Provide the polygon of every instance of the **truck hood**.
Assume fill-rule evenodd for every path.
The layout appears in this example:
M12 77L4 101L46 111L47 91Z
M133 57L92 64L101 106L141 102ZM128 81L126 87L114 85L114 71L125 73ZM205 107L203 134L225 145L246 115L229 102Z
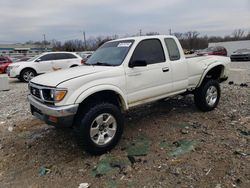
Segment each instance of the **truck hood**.
M36 77L31 80L32 83L45 86L54 87L66 81L76 78L93 74L100 72L107 71L115 67L107 66L86 66L82 65L84 66L74 67L69 69L61 70L56 71L44 74Z

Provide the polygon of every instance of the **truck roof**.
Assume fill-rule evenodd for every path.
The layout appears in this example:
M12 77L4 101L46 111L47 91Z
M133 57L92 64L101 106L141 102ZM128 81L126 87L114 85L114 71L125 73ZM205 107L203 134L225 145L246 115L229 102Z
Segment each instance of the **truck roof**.
M133 37L121 38L113 40L112 41L128 40L132 40L139 41L146 39L159 38L157 39L168 38L175 38L175 36L169 35L152 35L148 36L139 36Z

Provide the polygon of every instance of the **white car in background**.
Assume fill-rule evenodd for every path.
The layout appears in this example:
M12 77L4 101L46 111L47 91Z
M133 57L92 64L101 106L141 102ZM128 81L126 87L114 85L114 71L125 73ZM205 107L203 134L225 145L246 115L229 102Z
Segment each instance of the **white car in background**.
M12 78L17 78L22 81L24 82L28 82L34 77L40 74L42 74L62 69L65 69L81 65L83 64L83 61L81 57L75 53L69 52L46 52L41 54L26 61L14 63L7 68L7 72L9 77Z

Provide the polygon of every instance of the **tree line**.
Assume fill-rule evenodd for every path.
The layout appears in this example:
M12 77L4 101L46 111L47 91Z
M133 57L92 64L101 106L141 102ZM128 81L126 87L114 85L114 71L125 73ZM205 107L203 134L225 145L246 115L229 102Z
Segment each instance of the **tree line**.
M227 35L223 37L219 36L210 36L204 35L206 36L200 36L200 33L196 31L191 31L184 33L176 33L172 34L174 35L179 39L181 44L184 49L189 49L189 50L193 49L194 50L207 48L208 47L208 43L217 42L237 41L242 40L250 40L250 30L247 35L246 33L245 35L245 31L241 29L239 29L234 31L233 31L231 35Z
M208 35L201 36L201 34L197 31L189 31L184 33L176 32L172 34L178 38L181 44L184 49L194 50L207 48L208 47L208 43L215 42L237 41L240 40L250 40L250 30L247 34L244 30L240 29L238 29L233 31L231 35L227 35L223 37L219 36L206 36ZM100 46L107 41L119 38L118 34L112 36L103 36L93 37L89 38L85 41L78 39L72 40L68 40L64 42L58 41L57 40L37 42L28 41L26 44L32 44L41 45L41 47L51 46L53 51L70 51L74 52L79 51L90 51L95 50ZM159 33L157 32L148 32L148 33L143 34L148 36L151 35L159 35ZM139 36L137 35L130 35L133 36ZM124 37L128 37L130 36L126 36Z

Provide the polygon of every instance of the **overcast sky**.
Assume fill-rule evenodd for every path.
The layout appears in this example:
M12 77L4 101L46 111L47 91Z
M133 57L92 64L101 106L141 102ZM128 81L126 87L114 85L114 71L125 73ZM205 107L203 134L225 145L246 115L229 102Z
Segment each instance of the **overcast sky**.
M250 29L250 0L1 0L0 9L0 43L24 42L29 40L40 41L45 33L48 40L54 39L58 40L81 39L83 30L85 30L87 38L91 36L120 35L118 36L135 35L141 29L143 33L155 31L164 34L168 34L171 27L172 32L182 32L195 30L203 34L224 36L222 35L229 35L236 29L245 29L247 33Z

